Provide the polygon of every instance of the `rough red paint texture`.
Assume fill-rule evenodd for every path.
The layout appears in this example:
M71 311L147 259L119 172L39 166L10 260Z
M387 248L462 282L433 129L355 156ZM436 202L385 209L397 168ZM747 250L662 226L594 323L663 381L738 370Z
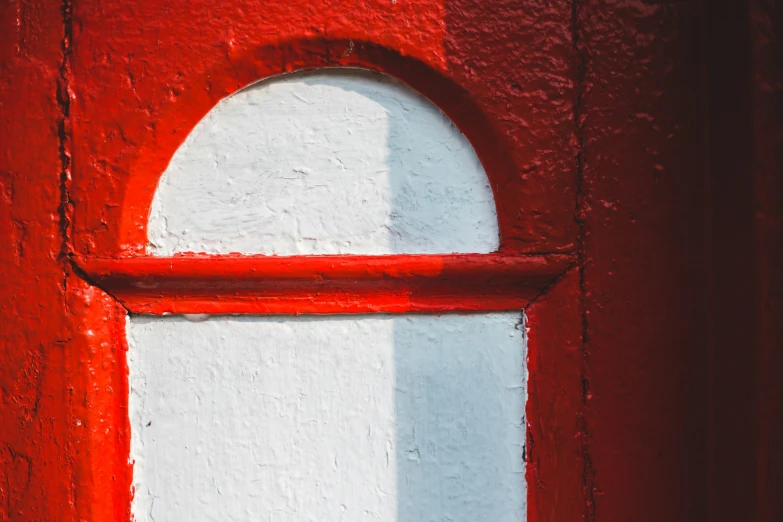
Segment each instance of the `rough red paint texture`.
M579 2L577 47L583 62L583 79L578 109L581 156L580 220L583 227L583 277L586 354L585 385L591 461L585 477L593 481L589 499L593 506L587 519L612 521L631 520L705 520L706 426L704 381L706 377L705 219L704 122L699 6L697 2L588 2Z
M779 458L780 424L773 423L780 372L766 362L778 363L780 285L774 274L780 259L780 202L768 193L778 188L780 124L773 117L781 78L767 76L761 64L779 54L779 27L753 43L756 90L752 91L756 132L763 136L752 153L757 160L755 194L755 251L760 274L751 296L762 313L755 336L765 344L743 368L742 383L768 399L755 411L752 435L729 429L708 448L707 358L715 376L731 368L731 359L708 358L709 277L730 269L733 261L714 262L721 237L704 234L718 204L730 203L731 184L709 188L711 151L703 124L714 103L705 101L703 55L721 58L706 48L697 1L361 0L348 6L327 0L251 2L71 0L10 0L0 5L0 238L0 307L5 321L0 333L0 518L23 521L129 520L130 481L123 307L85 279L86 275L70 259L143 255L147 213L157 179L188 132L219 99L262 77L302 68L345 65L370 67L400 77L441 106L471 140L487 170L497 200L503 254L572 253L581 263L527 308L531 320L528 466L530 521L704 520L708 512L708 462L719 457L715 442L733 432L760 446L750 470L759 470L757 485L742 489L743 503L756 492L758 520L774 520L780 506L771 493L782 479L763 463ZM757 0L754 13L761 24L774 8ZM757 384L750 370L765 368Z
M592 508L588 504L590 483L585 482L585 471L589 464L589 457L584 453L590 442L586 424L586 398L583 393L583 378L585 361L583 348L580 277L579 270L573 269L549 291L526 309L528 324L528 402L526 408L527 439L526 450L529 520L541 522L578 521L588 519Z
M550 6L506 0L447 2L439 0L401 1L365 1L352 4L350 9L324 1L246 3L234 2L100 2L85 0L74 3L70 83L74 97L71 105L73 181L68 184L69 237L77 254L86 257L142 254L146 240L145 225L154 187L167 162L186 135L219 99L258 79L298 69L329 66L363 66L393 74L432 99L455 121L471 140L488 173L498 205L503 253L567 252L575 249L577 226L573 219L576 184L574 154L571 6L565 2ZM85 489L111 493L111 487L95 482Z
M173 153L191 129L219 99L257 79L297 69L341 65L372 67L398 76L438 103L471 139L488 172L499 202L504 250L534 252L564 251L574 247L576 228L573 219L574 184L570 7L566 2L549 6L506 0L444 2L440 0L397 1L365 0L345 8L327 1L231 2L102 2L82 0L74 6L73 87L76 96L73 105L74 181L71 189L74 246L81 255L103 255L144 251L146 219L154 185Z
M67 41L61 6L51 2L11 1L0 6L0 235L3 242L0 251L0 308L3 318L0 330L0 520L38 521L123 520L128 504L127 441L124 335L116 328L125 311L101 291L86 284L69 268L60 182L67 174L69 163L63 138L68 129L64 45ZM109 498L95 498L91 485L104 482L115 486Z
M73 454L69 443L67 358L69 354L69 324L65 307L65 277L61 260L62 238L58 210L60 201L59 178L61 167L59 154L58 123L63 117L56 96L61 60L62 20L58 5L23 2L4 2L0 8L0 223L2 242L0 250L0 311L3 315L0 330L0 520L23 520L72 519L73 490L72 485Z

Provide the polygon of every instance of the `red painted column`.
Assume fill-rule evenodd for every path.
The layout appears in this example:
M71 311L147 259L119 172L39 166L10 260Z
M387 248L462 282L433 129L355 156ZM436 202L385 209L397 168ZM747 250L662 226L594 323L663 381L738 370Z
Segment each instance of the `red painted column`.
M2 316L0 331L0 519L24 521L74 521L73 453L68 434L69 381L66 369L69 356L70 332L65 302L66 273L63 258L63 217L60 212L60 180L64 160L59 151L64 114L62 100L58 100L58 85L62 85L63 43L64 29L60 3L14 0L1 3L0 12L0 200L0 312Z
M698 1L666 2L577 0L575 15L579 100L576 113L580 146L579 218L582 230L585 360L585 387L589 464L584 477L589 488L587 521L704 521L706 510L706 406L705 190L700 17Z
M86 283L70 266L68 233L70 220L66 194L70 183L71 157L69 114L71 100L69 60L70 50L70 6L54 2L16 0L2 3L0 14L0 235L4 243L0 251L0 308L3 317L0 338L0 519L18 521L80 521L127 520L130 479L128 463L124 336L119 328L124 322L124 310L102 292Z

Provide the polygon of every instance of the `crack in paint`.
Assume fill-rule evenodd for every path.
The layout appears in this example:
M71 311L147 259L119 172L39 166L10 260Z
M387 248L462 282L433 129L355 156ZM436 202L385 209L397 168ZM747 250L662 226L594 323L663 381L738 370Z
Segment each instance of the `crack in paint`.
M70 213L72 206L69 191L71 179L71 133L70 114L71 90L70 85L73 26L72 19L72 0L63 0L60 10L63 30L61 44L62 59L59 67L56 90L56 100L60 113L60 117L57 123L58 149L60 164L59 184L60 194L60 203L58 209L61 244L58 258L63 264L62 297L66 317L71 315L68 299L69 276L72 272L70 258L71 249L70 242ZM68 495L71 505L75 506L77 485L74 471L76 463L74 441L69 437L65 443L65 457L68 462L68 476L69 490ZM73 425L73 397L74 385L70 373L66 376L67 392L68 423ZM66 342L57 342L62 345L63 349L67 349Z
M61 114L57 129L59 144L58 148L61 166L60 179L61 204L58 210L60 219L60 228L62 243L60 254L61 259L66 257L71 253L70 234L72 204L69 191L71 179L71 138L70 105L72 92L70 86L70 66L72 51L71 45L73 33L72 12L72 0L63 0L61 8L63 27L63 37L61 43L62 60L59 69L56 98Z
M589 329L586 300L586 271L585 238L586 226L584 218L584 203L586 196L584 173L586 144L584 135L583 116L583 106L588 65L586 49L581 36L580 18L582 5L582 0L572 0L571 24L572 36L572 50L575 60L575 86L573 108L574 135L576 142L576 194L574 218L578 228L577 239L577 250L579 277L582 351L582 398L583 410L580 414L577 429L581 437L583 466L582 475L582 483L585 506L585 521L596 522L596 506L595 499L596 483L595 470L591 456L591 438L587 417L587 412L591 395L589 378L590 354L588 349L589 339Z

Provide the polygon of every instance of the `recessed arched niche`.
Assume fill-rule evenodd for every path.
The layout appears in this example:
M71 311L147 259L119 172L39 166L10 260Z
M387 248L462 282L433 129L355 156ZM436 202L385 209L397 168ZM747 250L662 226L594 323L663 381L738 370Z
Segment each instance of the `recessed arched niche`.
M300 254L485 253L495 251L500 243L494 198L485 171L468 140L434 104L399 81L379 73L355 69L333 69L282 75L254 84L219 102L185 139L162 176L150 211L148 253L159 256L188 252L294 255Z
M464 288L472 283L460 278L444 292L436 290L440 275L431 259L419 275L426 284L437 284L421 301L435 303L447 292L446 312L458 309L464 296L473 295L469 314L413 314L299 315L301 302L315 303L315 314L323 314L315 297L325 276L319 268L312 279L280 283L301 289L282 315L129 316L127 328L135 521L159 520L377 520L407 522L426 520L521 522L527 517L524 461L526 377L524 317L518 306L480 307L482 299L526 287L500 284L478 298ZM404 84L378 73L347 69L290 74L259 82L220 102L194 129L173 157L159 184L149 219L149 253L156 257L188 252L293 255L324 254L421 254L488 253L498 249L498 223L492 189L471 144L437 107ZM184 283L170 302L176 304L189 295L195 307L225 303L247 289L230 274L221 274L229 290L215 294L219 270L204 279L198 293ZM365 287L415 301L418 278L405 287L395 287L395 264L381 278L360 282L343 275L328 295L351 304L346 288ZM450 257L489 259L483 284L506 276L506 261L499 255ZM264 285L263 263L252 269L255 292L278 291ZM145 302L158 287L146 278L135 286ZM275 263L278 258L225 256L231 261ZM162 260L165 274L188 256ZM189 256L207 265L221 257Z

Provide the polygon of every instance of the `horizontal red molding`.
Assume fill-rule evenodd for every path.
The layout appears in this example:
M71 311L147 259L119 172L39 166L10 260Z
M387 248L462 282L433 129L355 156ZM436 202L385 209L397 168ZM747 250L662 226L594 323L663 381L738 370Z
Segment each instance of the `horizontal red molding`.
M523 308L568 269L574 262L573 256L561 254L526 255L482 254L362 256L353 255L293 256L288 257L193 254L173 257L75 258L74 262L91 281L119 300L130 312L151 314L230 313L273 314L301 314L501 311Z

